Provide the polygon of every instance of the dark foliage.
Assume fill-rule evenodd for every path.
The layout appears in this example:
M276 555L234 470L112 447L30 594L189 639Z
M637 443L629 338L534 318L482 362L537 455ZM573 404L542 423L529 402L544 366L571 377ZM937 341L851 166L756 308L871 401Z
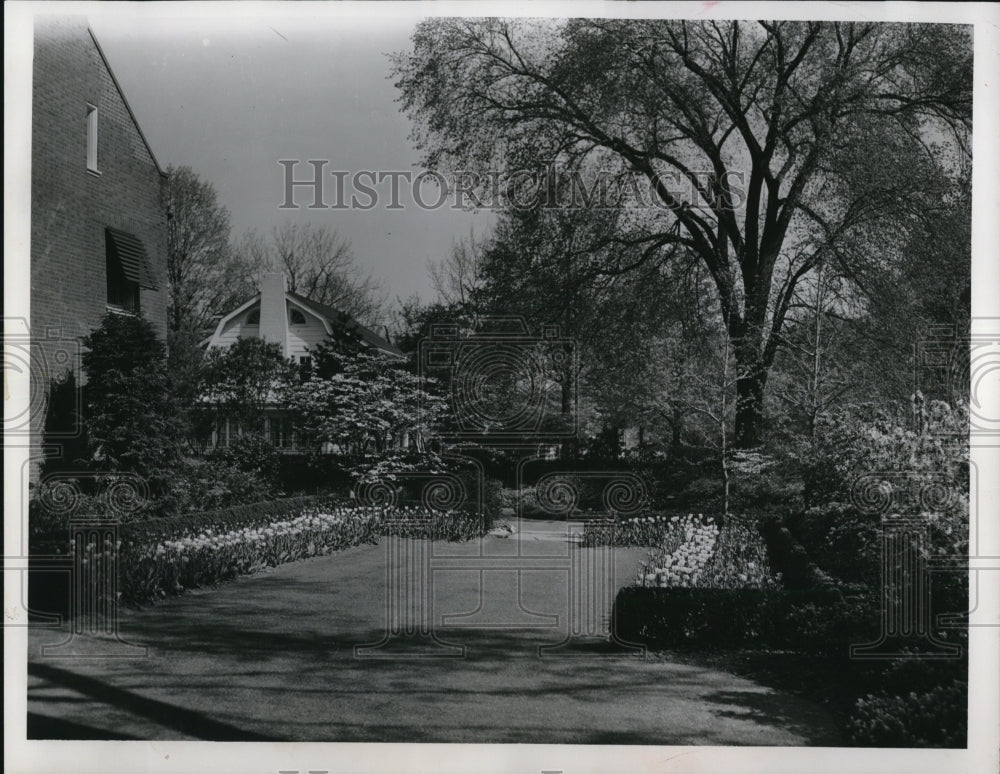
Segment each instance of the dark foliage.
M84 392L85 420L90 450L88 465L97 470L128 471L154 480L179 459L182 427L177 406L168 389L165 346L150 322L142 317L108 313L98 329L84 338L83 368L88 379Z

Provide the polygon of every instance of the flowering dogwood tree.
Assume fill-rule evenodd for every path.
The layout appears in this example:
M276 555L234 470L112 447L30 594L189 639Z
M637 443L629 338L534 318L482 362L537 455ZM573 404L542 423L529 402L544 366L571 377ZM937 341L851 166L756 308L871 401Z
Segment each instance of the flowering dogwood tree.
M322 346L314 352L316 367L313 372L287 389L286 404L296 412L298 429L306 439L317 446L332 445L364 478L369 473L396 464L405 456L425 456L429 454L427 446L446 409L446 401L426 390L433 380L420 377L407 370L402 363L385 354L364 352L343 354L328 346ZM401 452L405 448L410 452L405 455Z

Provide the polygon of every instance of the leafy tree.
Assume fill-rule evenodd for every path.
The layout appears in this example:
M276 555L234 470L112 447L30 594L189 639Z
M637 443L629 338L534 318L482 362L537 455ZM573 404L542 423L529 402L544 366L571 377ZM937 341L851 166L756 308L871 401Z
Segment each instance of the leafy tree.
M283 357L280 345L254 337L241 337L227 349L211 349L207 357L205 388L203 400L218 423L227 418L241 425L244 433L251 435L262 435L265 409L280 400L284 384L295 377L296 367Z
M833 274L821 263L811 283L797 292L789 311L796 315L787 322L783 338L783 349L776 364L776 395L786 402L796 418L804 420L809 440L815 441L818 418L836 406L859 383L859 375L850 363L859 346L850 324L852 320L844 318L858 305L845 297L843 280Z
M205 378L204 351L200 343L211 326L213 315L241 301L241 289L229 280L233 273L234 259L229 246L230 214L218 201L217 193L211 183L203 180L189 167L169 167L165 193L167 216L168 342L169 388L177 402L188 443L197 447L210 430L205 424L206 414L198 409Z
M148 320L140 317L109 313L104 317L101 326L83 339L85 350L82 361L87 380L85 387L85 424L90 446L90 465L99 470L133 472L145 477L158 475L175 463L180 453L181 427L176 403L169 392L165 346Z
M319 365L310 378L290 384L285 394L286 404L296 412L298 429L315 445L332 444L351 462L356 463L383 455L400 445L407 436L419 451L424 450L444 410L444 401L426 392L426 382L406 369L401 362L382 353L365 352L349 355L339 353L334 346L327 346L315 355Z
M396 81L429 167L479 173L481 199L495 186L490 171L498 165L508 174L554 160L568 171L599 170L621 189L632 186L641 206L618 223L617 241L641 249L639 264L698 258L711 276L736 361L735 445L750 448L762 440L764 394L789 310L799 284L831 256L845 276L862 279L896 260L917 213L939 198L944 171L936 156L966 152L971 122L972 57L968 30L956 26L809 22L706 22L586 19L559 21L442 18L422 22L413 37L413 52L395 58ZM943 153L927 153L929 137L936 137Z

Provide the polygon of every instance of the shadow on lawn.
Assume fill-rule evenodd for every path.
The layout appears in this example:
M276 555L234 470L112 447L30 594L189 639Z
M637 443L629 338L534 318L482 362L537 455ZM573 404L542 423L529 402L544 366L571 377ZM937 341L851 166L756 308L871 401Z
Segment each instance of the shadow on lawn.
M711 692L703 697L705 701L721 704L729 708L715 711L716 716L754 722L764 728L780 727L804 738L812 745L835 745L842 744L840 737L831 731L817 733L817 728L823 727L812 718L803 714L803 705L797 702L793 708L789 706L788 697L768 692L731 690Z
M100 680L47 664L29 663L27 674L47 681L51 684L70 689L96 700L155 722L179 732L202 740L221 741L281 741L274 737L267 737L237 728L202 713L157 700L144 697L130 691L114 687ZM29 713L28 739L133 739L118 732L105 732L88 726Z
M26 738L33 740L136 740L138 737L118 732L107 731L95 727L62 719L47 716L32 712L27 712L27 731Z

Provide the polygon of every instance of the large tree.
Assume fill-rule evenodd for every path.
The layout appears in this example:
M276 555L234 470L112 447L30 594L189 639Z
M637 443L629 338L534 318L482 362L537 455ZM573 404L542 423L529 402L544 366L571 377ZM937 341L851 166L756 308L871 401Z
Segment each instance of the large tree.
M586 170L636 191L639 204L621 224L617 241L642 250L639 259L617 269L696 256L711 276L736 362L735 445L749 448L762 441L764 393L788 312L799 284L825 262L850 278L862 278L900 258L900 248L923 208L941 195L943 155L966 152L971 120L971 50L969 30L955 26L807 22L705 22L585 19L558 21L483 19L432 19L421 24L413 36L413 52L395 57L395 77L428 167L479 174L481 198L497 188L492 169L511 176L521 167L553 161L569 170Z
M231 263L229 244L230 228L229 212L218 201L215 189L188 167L169 167L165 192L168 240L167 269L169 294L168 313L168 328L172 335L191 335L196 337L210 324L213 314L221 311L231 298L231 284L225 280Z

